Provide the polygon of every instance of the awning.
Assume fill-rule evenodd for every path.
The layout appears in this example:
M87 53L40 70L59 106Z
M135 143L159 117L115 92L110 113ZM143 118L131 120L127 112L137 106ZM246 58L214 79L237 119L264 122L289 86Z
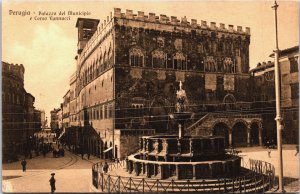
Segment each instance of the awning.
M113 147L111 147L107 149L102 152L105 153L113 149Z

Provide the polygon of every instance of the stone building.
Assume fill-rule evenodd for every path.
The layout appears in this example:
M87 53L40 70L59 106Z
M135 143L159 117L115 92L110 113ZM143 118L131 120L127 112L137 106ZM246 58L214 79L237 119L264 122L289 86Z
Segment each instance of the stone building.
M62 129L68 128L70 125L70 90L68 90L66 94L65 94L63 98L62 109Z
M29 93L27 93L24 87L24 77L25 69L23 65L13 64L2 62L2 113L3 117L2 124L2 132L3 138L2 145L3 161L12 160L17 159L17 155L26 153L29 147L27 145L31 135L32 138L35 131L39 130L37 122L35 118L35 109L34 104L35 98Z
M75 58L77 62L77 69L70 79L70 124L76 132L76 126L81 126L83 130L90 128L94 131L93 137L81 141L86 142L88 149L92 149L103 154L111 150L114 157L123 157L124 155L120 148L131 144L122 143L122 137L130 134L136 137L147 134L160 133L172 133L178 129L169 119L169 113L174 111L176 91L181 80L187 94L189 110L195 113L186 133L193 135L203 135L220 134L225 136L227 145L241 145L262 144L263 127L262 122L262 116L249 111L252 105L250 91L253 87L249 70L249 58L250 28L235 27L230 24L227 28L224 24L216 25L215 21L208 24L203 20L199 25L195 19L188 21L185 16L180 20L173 16L169 17L165 15L156 16L153 12L147 15L140 11L135 15L130 9L123 13L116 7L113 13L101 23L97 19L78 18L76 25L78 29L78 52ZM100 148L98 142L103 142Z
M288 48L280 51L279 61L281 80L281 102L283 121L284 129L282 132L283 140L282 138L283 143L298 143L299 131L299 62L299 45L294 47ZM251 72L254 78L254 97L253 101L260 107L266 111L261 111L262 115L266 115L264 121L264 126L267 126L269 134L266 135L267 138L276 138L276 125L274 120L276 112L275 109L275 92L274 69L274 63L270 62L266 63L259 63L256 68L252 69ZM274 55L272 54L269 56L274 57Z
M50 123L50 127L52 132L56 132L59 128L59 114L60 116L59 112L61 111L61 108L55 108L51 111L50 112L50 116L51 118Z

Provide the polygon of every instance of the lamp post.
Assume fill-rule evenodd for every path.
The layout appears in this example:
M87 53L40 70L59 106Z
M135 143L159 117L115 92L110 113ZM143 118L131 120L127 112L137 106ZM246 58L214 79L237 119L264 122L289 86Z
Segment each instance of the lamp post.
M275 117L277 128L277 142L278 162L278 168L279 188L279 192L284 192L283 181L283 166L282 151L281 132L283 128L282 122L281 111L281 106L280 108L281 102L281 93L280 88L281 90L280 84L281 86L280 79L279 58L278 38L277 17L277 11L278 5L276 1L277 0L275 0L272 9L274 9L275 23L275 45L274 56L275 60L274 64L275 70L275 86L276 106L276 119Z

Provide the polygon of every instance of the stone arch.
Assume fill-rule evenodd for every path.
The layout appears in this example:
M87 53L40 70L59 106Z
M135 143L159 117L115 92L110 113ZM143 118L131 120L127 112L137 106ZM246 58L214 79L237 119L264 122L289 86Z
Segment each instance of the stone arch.
M223 102L222 103L224 104L225 110L231 110L235 108L236 104L236 99L233 94L228 93L228 94L225 95L223 99Z
M229 132L230 128L229 128L228 124L225 124L227 123L220 121L222 122L215 122L212 129L213 129L213 135L218 136L223 136L225 141L225 145L226 147L229 146Z
M246 146L247 144L247 134L248 126L247 122L241 119L239 119L233 124L232 131L232 144L234 147L241 146Z
M262 121L257 119L255 119L251 121L250 126L250 141L252 145L262 145L262 138L265 137L265 130L263 130L262 123Z

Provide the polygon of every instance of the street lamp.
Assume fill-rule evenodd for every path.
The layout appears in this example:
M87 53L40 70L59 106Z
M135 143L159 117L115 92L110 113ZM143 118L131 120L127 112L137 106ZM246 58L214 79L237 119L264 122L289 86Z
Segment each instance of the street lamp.
M282 151L281 132L283 128L282 121L280 105L281 105L281 97L280 84L281 86L280 79L279 58L278 38L277 19L277 11L278 5L276 1L277 0L275 0L272 9L274 9L275 23L275 48L274 53L275 61L274 65L275 71L275 86L276 106L276 119L275 117L277 128L277 141L278 161L278 167L279 188L279 192L284 192L283 181L283 166Z

